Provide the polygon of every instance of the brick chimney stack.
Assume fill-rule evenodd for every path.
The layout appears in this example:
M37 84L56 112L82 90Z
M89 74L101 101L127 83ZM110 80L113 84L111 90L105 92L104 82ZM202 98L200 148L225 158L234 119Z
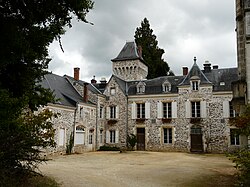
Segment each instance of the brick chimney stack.
M83 96L83 100L84 102L88 102L88 87L87 89L88 83L84 83L84 87Z
M142 47L139 45L137 48L138 54L141 59L142 57Z
M78 81L79 79L80 68L79 67L75 67L77 68L74 68L74 79Z
M183 67L183 76L186 76L188 73L188 67Z
M95 76L94 75L92 80L91 78L91 84L96 84L98 82L95 80Z

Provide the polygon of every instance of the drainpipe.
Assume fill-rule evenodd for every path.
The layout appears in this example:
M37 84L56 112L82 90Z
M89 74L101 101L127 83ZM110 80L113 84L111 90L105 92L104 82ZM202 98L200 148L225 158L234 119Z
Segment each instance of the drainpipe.
M78 104L77 102L76 107L74 111L74 115L73 128L73 149L75 146L75 136L76 122L76 117L78 105L79 103Z
M98 130L97 132L98 124L98 113L99 115L98 108L98 94L96 94L97 98L96 109L96 134L95 132L96 135L95 140L96 138L95 146L95 150L99 149L98 148L98 143L97 145L98 141Z
M128 92L127 81L126 84L126 147L128 150Z

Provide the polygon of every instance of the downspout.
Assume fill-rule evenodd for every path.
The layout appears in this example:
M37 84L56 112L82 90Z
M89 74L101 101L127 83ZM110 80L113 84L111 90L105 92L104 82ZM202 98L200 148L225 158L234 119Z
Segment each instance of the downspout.
M128 150L128 92L127 81L126 84L126 147Z
M78 103L76 103L76 107L74 111L74 115L73 128L73 150L74 150L75 144L75 136L76 122L76 117L78 105ZM73 151L73 152L74 152L74 151Z
M95 140L96 138L95 146L95 150L99 149L98 148L98 144L97 146L98 140L98 130L97 132L98 124L98 113L99 115L98 108L98 94L96 94L97 98L96 109L96 134L95 132L96 135Z

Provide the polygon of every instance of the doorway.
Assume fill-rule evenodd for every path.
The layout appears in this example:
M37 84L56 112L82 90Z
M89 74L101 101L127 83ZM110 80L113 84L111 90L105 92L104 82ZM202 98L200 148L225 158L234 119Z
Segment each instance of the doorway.
M191 136L190 134L191 140L191 150L189 151L194 152L203 152L203 148L202 135L202 131L201 127L199 127L195 126L197 127L192 127L191 130Z
M145 128L137 128L137 150L142 151L146 150L145 149Z

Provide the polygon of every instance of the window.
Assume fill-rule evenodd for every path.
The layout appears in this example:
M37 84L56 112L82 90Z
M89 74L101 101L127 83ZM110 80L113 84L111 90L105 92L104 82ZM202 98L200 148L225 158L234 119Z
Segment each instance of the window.
M103 118L103 106L100 106L99 114L99 118Z
M110 117L111 119L115 119L116 117L116 106L110 106Z
M110 130L110 143L115 143L116 137L115 138L116 135L115 130Z
M171 144L172 142L172 128L164 128L164 144Z
M239 138L239 132L238 134L237 129L230 129L230 141L231 145L240 145Z
M171 118L172 116L172 111L171 104L173 103L168 102L170 103L163 103L163 118Z
M84 144L84 136L85 132L84 127L80 126L78 126L76 127L75 138L75 143L76 145L83 144Z
M59 140L58 145L60 146L64 146L65 144L65 129L64 128L60 128L59 131Z
M110 88L110 93L111 95L115 95L116 91L115 88Z
M89 133L89 144L93 144L93 134L94 130L90 130Z
M137 93L144 93L145 92L145 88L146 84L143 82L139 82L137 85Z
M162 85L163 92L170 92L171 90L171 84L167 81L168 82L165 81Z
M137 116L138 120L139 118L144 119L145 117L145 103L137 103Z
M83 117L83 107L80 107L80 117Z
M100 132L100 139L99 141L102 145L103 141L103 129L101 129Z
M229 102L229 109L230 117L235 117L235 110L233 108L232 102Z
M192 86L192 90L198 90L198 81L193 81L191 82Z
M201 117L200 112L200 102L191 102L192 116L192 118L200 118Z

